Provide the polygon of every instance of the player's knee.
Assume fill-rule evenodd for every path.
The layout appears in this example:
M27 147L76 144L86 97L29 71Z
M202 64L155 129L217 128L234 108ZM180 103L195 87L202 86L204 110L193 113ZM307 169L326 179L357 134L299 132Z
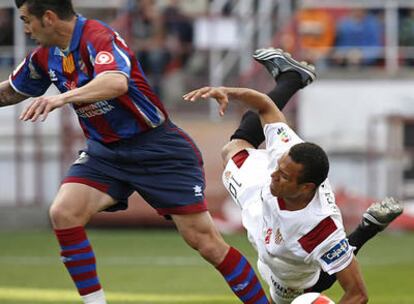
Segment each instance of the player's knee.
M187 243L194 249L198 251L201 256L206 260L212 264L216 266L222 261L229 248L229 246L222 238L218 233L214 232L210 233L194 233L191 238L186 239Z
M229 147L231 144L231 142L228 142L227 144L222 147L221 153L221 157L224 164L226 164L228 160L229 148Z
M368 303L368 299L369 301L368 295L366 291L362 291L360 294L360 301L358 303L364 304Z
M224 145L221 152L222 161L225 166L229 160L236 152L240 150L240 149L237 144L236 141L233 140Z
M203 258L215 266L217 266L223 261L228 250L230 248L228 244L223 241L215 241L217 242L212 242L205 244L204 244L200 247L198 251Z
M233 139L225 145L222 149L221 154L224 165L228 164L227 163L230 159L232 157L239 152L247 148L253 148L253 146L248 142L242 139Z
M49 216L51 220L54 225L63 221L67 221L70 216L68 211L64 209L61 205L55 203L50 207L49 212Z
M70 208L67 208L64 203L55 201L52 205L49 210L49 216L53 226L55 228L61 229L75 226L84 225L83 221L80 218L76 212Z

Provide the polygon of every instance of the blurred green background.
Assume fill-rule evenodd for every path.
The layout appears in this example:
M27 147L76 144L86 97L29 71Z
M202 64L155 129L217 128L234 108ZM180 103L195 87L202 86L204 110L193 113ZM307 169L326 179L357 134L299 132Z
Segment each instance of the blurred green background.
M89 235L97 256L98 272L108 297L108 302L116 304L127 303L145 304L152 303L177 303L202 304L219 303L226 304L239 303L216 270L198 256L193 250L189 248L175 231L166 230L90 230ZM81 303L70 279L59 259L59 250L52 231L9 232L1 231L0 236L0 303L5 304L53 303L58 304ZM413 281L414 267L414 233L383 233L368 243L360 252L359 259L368 288L371 303L394 303L405 304L413 303L414 295ZM256 264L255 253L249 244L244 234L225 236L228 242L245 253L252 265ZM340 298L341 288L336 285L326 293L336 301Z

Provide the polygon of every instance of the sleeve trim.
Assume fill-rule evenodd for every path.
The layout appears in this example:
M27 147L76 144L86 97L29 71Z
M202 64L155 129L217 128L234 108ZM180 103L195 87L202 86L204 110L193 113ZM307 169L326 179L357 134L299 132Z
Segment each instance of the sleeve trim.
M14 90L18 93L27 97L38 97L34 95L31 95L27 93L21 91L13 84L11 74L9 77L9 83Z
M128 79L130 79L129 75L126 73L122 71L118 70L108 70L104 71L96 75L96 77L98 77L108 73L118 73L123 75Z

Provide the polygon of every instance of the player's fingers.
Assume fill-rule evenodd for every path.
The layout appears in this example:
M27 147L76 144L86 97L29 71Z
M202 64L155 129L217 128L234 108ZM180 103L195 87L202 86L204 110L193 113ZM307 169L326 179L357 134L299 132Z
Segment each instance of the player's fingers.
M193 90L195 91L192 91L188 93L183 96L183 99L187 101L191 101L191 99L195 94L197 91L198 90Z
M31 121L33 122L37 121L38 118L43 114L47 104L46 101L42 100L37 104L37 105L32 116Z
M203 95L210 91L212 89L209 87L204 87L190 93L188 97L187 95L187 100L192 101L194 101L202 97L202 98L206 98Z
M30 119L31 119L38 104L40 100L38 99L36 99L32 101L32 103L23 110L19 118L21 120L26 121Z
M225 95L221 95L217 100L219 103L219 115L223 117L227 109L228 105L228 97Z
M209 87L205 87L200 89L192 96L191 100L196 100L200 98L204 98L204 99L208 97L204 96L209 93L211 90L211 88Z
M51 105L49 104L48 103L43 111L43 116L41 120L42 122L46 120L48 116L48 115L53 109Z

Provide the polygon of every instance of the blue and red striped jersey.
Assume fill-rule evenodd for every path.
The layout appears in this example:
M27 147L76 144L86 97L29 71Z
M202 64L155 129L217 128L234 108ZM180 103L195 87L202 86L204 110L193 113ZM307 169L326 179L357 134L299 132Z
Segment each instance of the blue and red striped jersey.
M135 56L118 33L111 29L108 25L96 20L90 20L78 15L69 50L62 50L57 47L39 47L32 51L10 76L9 81L13 88L21 94L34 97L43 95L52 83L63 93L69 90L83 86L96 77L106 72L118 72L128 76L129 88L126 94L110 100L104 100L93 103L86 103L72 104L86 137L98 141L105 143L115 142L121 139L129 138L158 126L166 120L168 115L162 103L152 90L140 65Z

